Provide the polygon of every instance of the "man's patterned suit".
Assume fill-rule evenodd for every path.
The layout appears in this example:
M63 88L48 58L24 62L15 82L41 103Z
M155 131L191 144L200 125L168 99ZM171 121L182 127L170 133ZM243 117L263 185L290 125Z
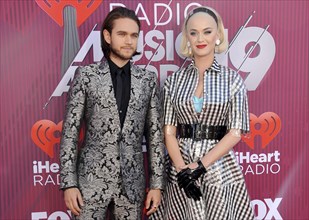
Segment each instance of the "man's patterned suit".
M60 174L61 179L60 188L76 187L80 189L85 202L90 201L94 203L108 200L119 186L119 177L124 191L131 202L142 203L145 197L145 178L144 161L142 149L142 142L144 133L148 144L147 152L149 164L150 188L157 189L162 189L164 184L163 176L164 171L163 167L164 149L163 144L159 90L157 78L155 74L131 64L131 92L125 122L121 131L119 116L109 67L107 60L103 62L82 67L77 70L68 94L60 150L61 169ZM78 150L79 131L83 120L85 124L85 136L82 147Z

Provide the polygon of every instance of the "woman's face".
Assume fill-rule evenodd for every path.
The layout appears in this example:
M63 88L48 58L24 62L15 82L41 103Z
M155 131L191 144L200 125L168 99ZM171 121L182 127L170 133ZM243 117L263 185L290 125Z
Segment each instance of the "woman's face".
M203 12L199 12L195 14L188 20L186 29L187 33L187 38L190 44L194 58L199 58L211 56L214 56L215 47L215 43L217 39L219 39L217 24L213 17L212 17L208 14Z

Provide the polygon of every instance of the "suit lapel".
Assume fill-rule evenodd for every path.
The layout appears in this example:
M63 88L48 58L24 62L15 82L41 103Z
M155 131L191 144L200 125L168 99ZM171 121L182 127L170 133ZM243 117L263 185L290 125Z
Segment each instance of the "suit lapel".
M104 96L109 98L110 99L112 103L111 112L113 115L115 119L117 119L119 127L121 127L120 124L120 120L119 116L118 111L116 100L114 93L114 90L109 66L107 61L103 61L100 65L99 70L99 74L103 88L107 88L105 89L104 90Z
M142 90L141 85L142 75L135 66L131 63L131 70L130 68L131 76L131 80L130 99L128 105L127 111L124 123L123 130L124 131L131 128L129 121L133 119L134 111L135 107L138 103L137 97L137 93L141 92Z
M103 61L99 66L99 70L98 75L100 76L101 82L102 82L104 86L108 86L106 87L109 92L109 93L114 92L109 90L113 89L111 76L109 66L107 62L108 61Z
M123 128L123 131L130 129L130 125L129 121L133 119L132 116L135 115L133 110L137 108L133 106L138 105L137 94L142 91L142 87L141 89L142 84L141 82L143 74L131 63L130 71L131 73L131 80L130 97L129 101L126 115ZM114 90L111 77L109 66L107 61L103 61L100 65L99 70L99 76L100 76L103 88L106 88L104 96L108 96L113 103L112 104L113 108L111 110L116 120L117 117L118 124L120 128L120 120L117 107L116 99L114 94Z

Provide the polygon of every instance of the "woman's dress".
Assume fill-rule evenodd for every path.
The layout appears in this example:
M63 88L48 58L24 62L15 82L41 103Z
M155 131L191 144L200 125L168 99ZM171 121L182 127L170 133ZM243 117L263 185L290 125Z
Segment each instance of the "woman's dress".
M173 74L166 79L163 89L164 109L164 125L172 125L177 127L178 124L194 124L198 123L211 126L227 126L227 129L238 129L243 133L249 132L249 118L247 96L245 86L243 81L239 74L229 68L219 65L215 59L212 65L204 74L204 90L202 110L199 114L194 107L194 93L198 83L199 73L193 62L187 67ZM166 165L167 179L167 185L163 195L162 202L158 209L149 219L172 220L247 220L254 219L253 211L250 205L250 201L245 184L242 172L236 160L233 150L230 150L227 154L207 168L206 174L200 177L197 181L202 193L202 198L198 201L187 198L183 190L178 187L176 175L176 170L168 156ZM178 138L179 147L183 158L186 164L192 163L197 161L211 150L219 140L210 139L194 140L190 138Z

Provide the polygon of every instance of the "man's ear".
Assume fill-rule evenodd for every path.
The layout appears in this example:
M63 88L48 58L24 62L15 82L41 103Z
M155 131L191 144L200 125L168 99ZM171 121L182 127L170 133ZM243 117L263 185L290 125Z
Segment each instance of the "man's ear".
M103 35L105 40L109 45L111 41L111 36L109 32L105 29L103 31Z

